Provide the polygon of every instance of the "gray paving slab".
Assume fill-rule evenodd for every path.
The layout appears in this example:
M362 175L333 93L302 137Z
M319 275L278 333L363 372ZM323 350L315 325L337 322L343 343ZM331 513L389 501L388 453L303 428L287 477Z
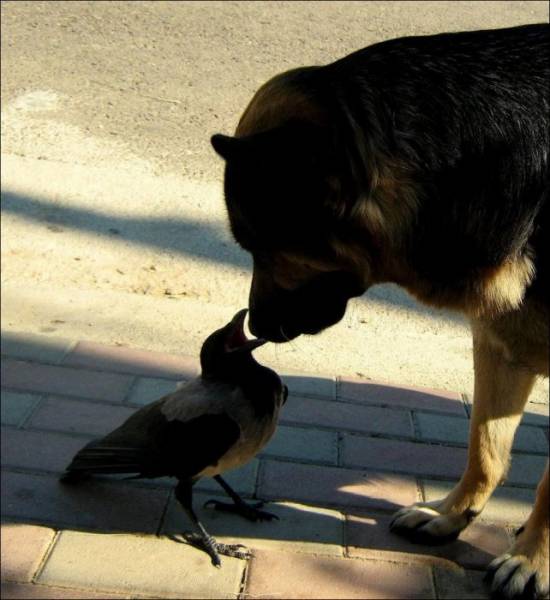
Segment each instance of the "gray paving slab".
M141 488L96 480L76 486L61 484L55 476L13 472L4 469L1 474L2 480L1 493L3 518L7 520L14 518L18 520L76 529L103 531L124 531L132 533L156 533L169 495L169 490Z
M49 364L59 364L76 343L67 339L60 338L26 332L20 332L2 331L0 339L2 356L3 355L28 361L39 362Z
M142 406L161 398L161 397L174 391L178 385L177 381L159 378L139 377L131 389L127 399L127 403Z
M281 370L280 374L284 382L288 387L291 394L314 397L318 397L330 399L335 399L336 395L336 382L334 377L321 376L317 376L305 373L296 372L292 372Z
M414 416L419 429L419 438L428 441L437 441L455 443L464 446L468 446L469 432L469 421L462 419L439 415L417 412ZM513 450L517 450L542 454L546 455L548 452L548 441L543 431L539 428L521 424L516 433L513 446Z
M277 429L272 439L261 453L262 456L267 456L287 458L308 462L321 463L336 465L338 457L338 440L336 432L323 431L319 430L285 426L280 425Z
M343 402L337 402L326 400L290 396L281 413L281 421L312 426L316 425L341 431L345 430L366 433L380 433L402 437L411 437L413 433L410 411L406 410L394 410L373 406L364 406Z
M65 470L75 454L86 444L89 438L72 436L55 432L35 431L2 427L1 445L2 451L1 461L3 466L33 470L60 473Z
M105 435L120 425L137 410L126 406L107 404L96 402L58 397L47 397L34 412L31 419L27 422L27 427L43 430L47 430L81 434L94 437Z
M73 396L96 400L103 400L113 402L123 402L134 377L127 375L60 366L55 366L10 359L2 360L1 370L2 385L9 389L20 391Z
M22 424L37 405L41 398L39 394L22 393L18 392L12 392L2 389L0 406L1 408L1 421L2 425L7 425L18 426Z

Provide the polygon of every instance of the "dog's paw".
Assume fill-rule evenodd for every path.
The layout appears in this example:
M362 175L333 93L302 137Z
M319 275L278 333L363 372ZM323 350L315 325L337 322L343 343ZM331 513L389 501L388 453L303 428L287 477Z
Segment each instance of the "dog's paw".
M508 553L500 556L491 562L488 568L486 579L491 582L491 593L493 597L506 600L521 599L537 600L547 598L549 593L549 554L547 542L544 542L544 536L527 536L521 533Z
M420 543L433 545L446 543L455 540L463 529L467 526L471 519L469 514L444 514L438 510L439 501L438 502L420 503L400 509L394 516L390 526L390 531L397 533L416 543Z

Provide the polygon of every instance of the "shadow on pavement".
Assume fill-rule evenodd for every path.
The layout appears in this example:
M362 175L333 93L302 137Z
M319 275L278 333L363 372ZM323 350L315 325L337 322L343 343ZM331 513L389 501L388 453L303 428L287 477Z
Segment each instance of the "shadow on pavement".
M75 208L52 202L43 198L29 197L5 189L2 193L2 212L13 214L30 222L43 223L54 234L62 233L65 229L85 232L101 238L115 238L135 245L193 257L209 262L234 266L251 272L252 258L233 242L227 232L229 226L188 219L123 217L82 208ZM368 298L374 301L403 308L429 317L448 320L464 325L464 319L456 313L439 311L419 304L403 290L394 285L383 285L375 287L368 291Z

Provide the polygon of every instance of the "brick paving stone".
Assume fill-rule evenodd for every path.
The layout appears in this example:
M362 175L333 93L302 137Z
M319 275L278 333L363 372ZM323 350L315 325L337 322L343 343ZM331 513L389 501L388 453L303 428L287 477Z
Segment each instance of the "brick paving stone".
M296 373L281 371L280 374L285 384L288 386L290 394L302 396L321 397L332 399L336 399L336 383L334 378L328 377L311 375L295 372Z
M204 502L213 497L206 494L195 494L193 499L196 512L208 532L221 542L228 543L241 543L250 549L265 548L338 556L342 556L344 522L341 513L333 510L291 503L266 503L262 509L278 516L279 520L251 522L240 516L215 510L211 508L203 508ZM176 500L171 498L164 522L162 532L169 534L175 534L190 529L189 520Z
M23 583L7 582L1 584L1 597L5 600L31 600L46 599L50 600L61 599L74 600L89 599L106 599L105 593L79 590L71 588L65 588ZM135 598L138 596L127 596L116 594L110 592L108 598L115 600L121 598Z
M269 456L289 458L298 460L324 463L337 464L338 446L337 432L332 432L294 427L279 426L272 439L265 448L261 454L263 456Z
M163 377L177 379L189 379L198 375L200 368L198 358L156 352L119 346L108 346L93 342L81 341L76 346L63 360L64 365L100 370L106 370L114 372L127 373L153 377Z
M41 396L33 394L12 392L1 390L1 421L2 425L7 425L18 426L22 424L40 400Z
M76 452L86 444L87 438L68 435L58 433L2 428L1 442L2 454L1 458L3 466L61 473L72 459Z
M547 456L517 454L512 457L511 467L506 479L506 484L511 485L525 485L535 488L541 478L548 460Z
M107 531L156 532L169 494L168 490L140 488L136 486L127 486L120 483L109 483L97 480L84 483L80 485L62 485L55 476L26 474L3 470L2 475L1 497L2 501L2 513L5 520L11 518L54 525Z
M259 459L254 459L245 465L237 469L230 470L224 473L223 477L236 492L248 496L253 496L256 488L256 484L259 466ZM201 479L195 484L194 489L225 494L218 483L212 477L206 477Z
M536 493L531 489L517 488L505 486L501 486L496 489L478 519L482 521L497 523L506 523L518 525L524 522L530 514ZM434 501L444 498L451 490L454 486L453 482L423 480L422 482L426 501Z
M47 394L54 394L75 396L88 399L105 400L115 402L122 402L126 395L132 381L131 376L58 366L52 366L7 359L2 362L1 374L2 384L5 388Z
M187 544L153 536L107 535L69 531L62 531L55 547L36 582L43 584L128 593L135 593L157 597L168 594L175 595L180 598L235 598L238 594L246 561L222 556L222 568L218 569L213 567L208 556L203 552Z
M94 402L55 397L47 397L34 413L27 425L27 427L49 430L70 432L97 436L104 435L120 425L131 415L136 412L136 409L123 406L116 406Z
M245 594L247 598L363 598L401 598L408 599L417 598L426 599L435 598L429 568L423 565L393 563L376 560L361 560L302 554L284 553L265 550L257 550L251 562Z
M427 441L438 441L455 443L467 446L469 435L469 422L463 419L452 417L418 412L414 415L419 428L420 439ZM522 425L517 430L513 446L513 450L519 450L527 452L546 454L548 453L548 442L544 433L540 428Z
M388 530L392 517L385 515L374 516L370 514L359 515L351 514L346 519L346 537L349 555L353 557L405 561L418 560L429 564L434 562L434 558L454 562L465 568L484 569L493 558L505 552L510 545L510 538L505 528L483 523L474 523L461 533L458 540L444 545L430 545L415 544Z
M1 351L2 355L29 361L53 364L58 364L72 348L75 343L70 340L42 335L20 332L2 332L1 337Z
M429 476L440 476L453 478L460 476L465 465L467 453L466 449L416 443L344 434L341 457L344 465L351 467L377 469Z
M349 378L338 378L337 399L346 399L363 402L367 404L375 404L393 407L402 407L421 410L430 410L454 414L466 417L465 407L460 394L448 391L404 386L396 386L388 383Z
M156 378L143 378L138 379L132 387L127 401L128 403L142 406L150 403L166 395L175 391L178 384L178 381Z
M549 416L549 404L541 404L530 402L525 407L522 419L522 424L537 426L541 426L548 430L550 425Z
M367 433L382 433L405 437L409 437L413 435L412 423L409 411L403 410L393 410L372 406L363 406L341 402L328 401L291 396L283 408L281 415L281 422L298 423L328 427L340 430L349 430Z
M479 571L465 570L457 568L453 569L435 567L433 570L437 597L441 600L489 600L490 597L489 588L483 580L485 573Z
M55 531L49 528L33 525L6 523L1 524L1 576L3 581L9 581L30 582L37 570L45 554L55 535Z
M288 500L331 506L351 506L375 508L391 511L397 510L403 506L414 503L418 498L417 486L414 478L405 476L331 467L290 463L264 459L260 473L260 484L258 488L258 497L267 499Z

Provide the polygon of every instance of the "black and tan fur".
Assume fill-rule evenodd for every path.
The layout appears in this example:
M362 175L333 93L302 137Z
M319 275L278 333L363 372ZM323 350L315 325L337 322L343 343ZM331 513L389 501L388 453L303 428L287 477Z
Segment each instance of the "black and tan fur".
M443 501L404 508L394 517L394 529L423 540L446 539L457 535L482 508L506 473L512 440L536 376L548 376L548 185L550 48L548 24L506 29L403 38L373 45L326 66L300 68L276 76L258 91L240 120L235 137L217 135L212 138L213 147L226 161L225 192L230 224L236 240L253 255L254 267L250 298L250 327L255 334L280 343L304 333L316 333L341 319L349 299L382 282L396 282L426 304L459 310L471 318L474 343L475 388L468 463L461 481ZM534 509L509 553L493 562L493 590L505 598L519 597L523 593L543 596L548 591L548 468L540 484Z

